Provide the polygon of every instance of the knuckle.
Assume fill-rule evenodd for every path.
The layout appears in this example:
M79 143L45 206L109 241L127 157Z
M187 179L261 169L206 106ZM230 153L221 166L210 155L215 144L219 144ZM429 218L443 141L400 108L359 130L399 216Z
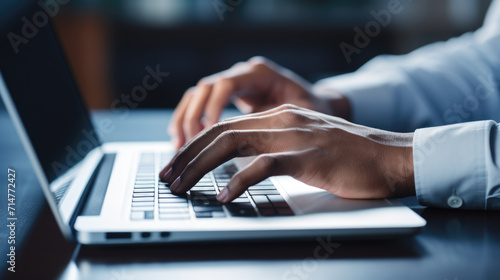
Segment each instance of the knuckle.
M230 68L238 68L246 65L246 63L241 61L236 63Z
M254 56L252 57L247 61L251 64L264 64L269 62L269 61L266 57L262 56Z
M225 144L230 144L235 143L238 141L240 133L236 131L232 130L227 130L220 134L219 139L219 140Z
M290 108L291 109L286 109L281 111L281 117L292 124L303 123L308 119L302 112L296 109Z
M178 153L173 160L171 167L173 171L173 172L177 172L181 165L181 164L186 147L185 148L184 146L180 148Z
M199 165L196 160L194 160L190 162L186 165L185 171L186 171L188 172L182 172L185 173L191 173L188 171L194 170L199 170L198 165Z
M246 182L249 178L245 175L245 172L239 172L234 175L233 176L231 179L233 185L240 186L246 184Z
M257 57L252 57L252 58L248 60L248 62L251 68L255 70L266 69L271 69L269 60L265 58L260 56L255 56Z
M281 110L297 110L302 109L298 106L293 104L284 104L277 107Z
M201 88L210 86L211 84L210 79L207 77L200 79L198 83L197 82L197 87L201 87Z
M223 132L228 130L229 126L229 123L226 121L221 121L215 124L214 124L210 130L214 131L218 133L223 133Z
M262 164L264 168L270 172L273 170L276 170L280 168L281 164L280 160L277 157L269 155L259 155L256 160L261 164Z
M229 124L225 121L220 121L212 126L212 127L205 132L205 133L208 137L212 137L214 138L219 135L223 133L228 130L229 126Z
M194 94L195 90L196 87L192 86L194 87L191 87L187 90L185 92L183 98L188 98L192 96Z

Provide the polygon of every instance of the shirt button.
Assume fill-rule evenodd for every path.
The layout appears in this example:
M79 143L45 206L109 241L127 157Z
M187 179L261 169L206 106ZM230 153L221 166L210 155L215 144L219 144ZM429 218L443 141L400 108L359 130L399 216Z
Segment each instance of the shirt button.
M461 197L457 196L454 195L454 196L449 197L447 203L448 201L448 205L452 208L459 208L463 205L463 201Z

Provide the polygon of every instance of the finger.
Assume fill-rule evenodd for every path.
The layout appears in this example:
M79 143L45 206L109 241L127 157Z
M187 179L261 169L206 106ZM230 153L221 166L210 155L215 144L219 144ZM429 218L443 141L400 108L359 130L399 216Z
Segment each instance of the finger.
M194 86L193 88L188 89L181 100L174 112L169 126L168 130L173 140L175 148L178 149L185 143L185 137L184 133L183 126L184 117L188 107L188 105L193 95Z
M191 99L184 118L183 125L184 133L188 141L191 139L203 129L203 126L201 122L203 117L205 105L212 90L213 83L202 80L196 87L194 90L194 95Z
M187 191L199 181L204 175L223 163L234 157L242 157L265 153L280 152L302 148L300 143L305 143L302 141L296 141L301 138L295 137L300 133L285 129L283 130L251 130L229 131L222 134L190 161L180 154L176 162L178 165L173 168L174 178L181 169L183 169L171 185L171 190L178 193Z
M176 156L171 160L160 174L163 181L170 183L178 176L185 166L205 148L224 132L232 130L268 129L280 129L289 127L292 124L296 126L300 124L298 120L289 117L281 111L276 109L274 112L268 115L259 114L245 116L244 118L237 118L227 121L220 122L196 137L196 138L179 150ZM176 169L172 172L167 172L171 168Z
M218 79L214 85L213 90L207 102L205 110L205 128L216 123L225 107L234 95L239 95L244 92L247 95L252 95L260 91L264 91L269 86L270 78L268 72L261 68L256 68L239 66L227 73L226 73L219 79Z
M228 203L241 195L249 187L254 185L272 176L285 175L295 176L298 171L302 169L300 162L302 152L297 152L286 152L260 155L247 166L236 173L227 185L217 196L218 200L223 203Z

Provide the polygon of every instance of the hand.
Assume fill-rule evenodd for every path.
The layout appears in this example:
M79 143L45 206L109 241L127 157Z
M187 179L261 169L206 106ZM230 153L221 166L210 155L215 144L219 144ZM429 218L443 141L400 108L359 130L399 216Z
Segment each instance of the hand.
M289 175L305 183L328 191L340 197L356 199L369 199L406 196L415 194L412 153L412 144L413 134L393 133L357 125L341 119L291 105L284 105L268 111L229 119L214 125L182 148L160 174L160 178L171 185L172 193L184 193L195 185L204 175L229 159L260 154L247 166L237 172L217 197L223 203L229 202L240 195L249 187L271 176L280 175Z
M168 129L174 140L175 146L179 148L201 131L211 126L217 122L223 110L230 100L244 113L260 112L287 103L293 104L325 113L332 114L329 104L312 93L312 85L294 73L262 57L255 57L245 62L240 62L229 69L200 80L197 86L190 88L184 95L174 113Z

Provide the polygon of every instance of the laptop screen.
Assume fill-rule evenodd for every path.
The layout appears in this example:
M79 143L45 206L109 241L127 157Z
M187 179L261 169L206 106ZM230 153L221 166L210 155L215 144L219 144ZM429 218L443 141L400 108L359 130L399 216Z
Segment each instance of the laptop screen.
M61 51L57 40L50 24L50 9L43 7L36 1L0 0L0 72L8 91L49 183L53 182L57 177L79 162L94 148L100 144L78 91Z

